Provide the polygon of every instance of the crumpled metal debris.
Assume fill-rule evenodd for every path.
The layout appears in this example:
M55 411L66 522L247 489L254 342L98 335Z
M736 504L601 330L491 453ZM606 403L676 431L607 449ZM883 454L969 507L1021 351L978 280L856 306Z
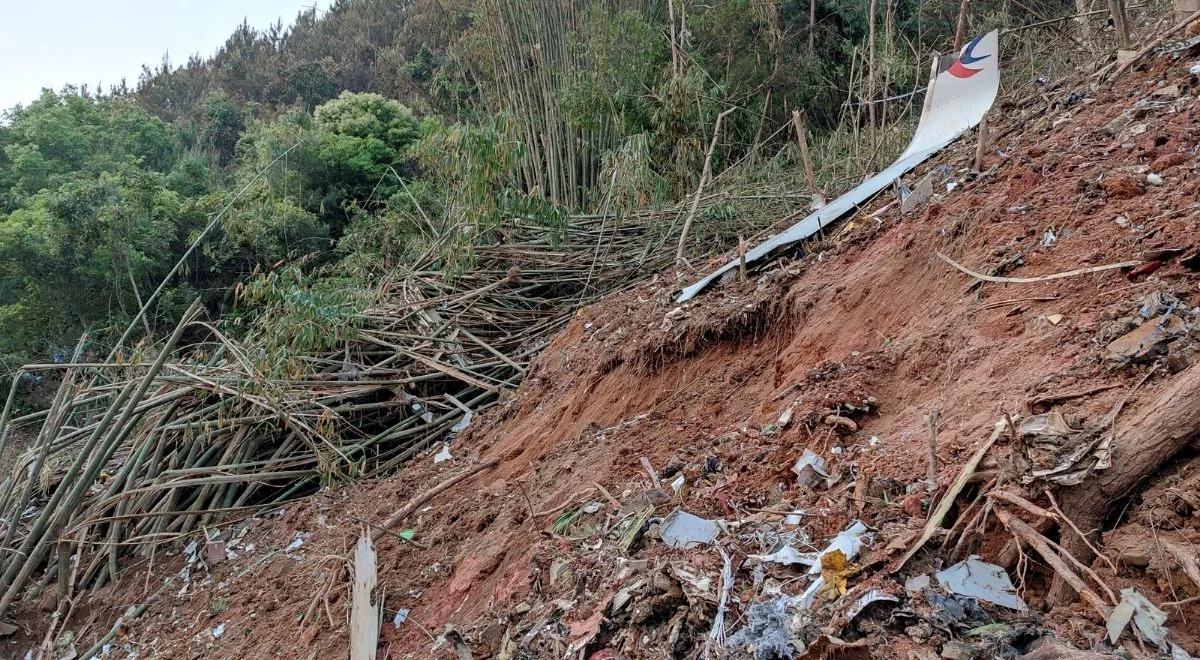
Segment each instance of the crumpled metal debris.
M1021 478L1022 483L1028 484L1041 479L1066 486L1077 485L1094 472L1111 468L1111 434L1104 428L1085 431L1073 429L1057 411L1026 417L1019 424L1018 431L1025 443L1028 463Z
M688 549L712 543L720 533L721 529L716 522L676 509L663 521L660 531L660 538L667 545L671 547Z
M819 565L820 557L819 553L802 553L798 551L790 545L785 545L780 549L768 554L752 554L748 555L748 559L762 562L774 563L782 565L801 565L808 566Z
M853 602L845 611L845 618L847 622L851 621L859 615L865 608L874 603L881 602L888 602L899 603L898 598L879 589L870 589L860 597Z
M1121 589L1121 601L1113 610L1106 624L1107 631L1110 642L1115 644L1131 619L1143 638L1164 650L1168 648L1167 633L1164 624L1168 615L1135 590L1130 588Z
M1125 361L1142 359L1159 352L1168 341L1187 332L1187 325L1176 313L1168 313L1161 316L1149 319L1134 329L1109 343L1106 348L1107 354L1111 359Z
M792 467L792 471L797 475L797 485L804 487L812 487L829 478L824 460L810 449L806 448L801 456Z
M1007 573L1001 567L981 561L977 556L972 556L963 561L935 574L939 583L952 593L973 598L1015 610L1024 610L1028 607L1018 595Z
M855 520L842 532L838 534L820 554L821 558L838 552L844 560L850 560L857 556L864 542L863 538L869 529L862 521ZM809 574L820 574L799 597L801 605L806 608L811 606L818 595L824 592L830 586L827 582L821 561L810 568Z
M804 652L806 647L800 636L800 627L789 609L796 603L796 597L782 595L775 599L749 605L745 610L746 624L727 640L730 646L750 650L756 660L765 660L796 657Z

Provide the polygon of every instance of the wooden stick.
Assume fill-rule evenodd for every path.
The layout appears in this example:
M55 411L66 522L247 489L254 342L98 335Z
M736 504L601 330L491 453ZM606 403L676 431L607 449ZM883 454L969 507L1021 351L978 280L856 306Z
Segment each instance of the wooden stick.
M953 54L957 57L962 49L965 36L966 26L970 0L962 0L960 6L958 18L956 27Z
M997 283L1034 283L1061 279L1110 270L1134 267L1141 264L1141 261L1129 261L1079 269L1042 276L1030 277L1003 277L986 275L973 271L958 263L938 251L936 256L955 268L970 276L983 281Z
M1130 39L1126 16L1122 0L1107 0L1111 16L1113 20L1116 35L1117 47L1123 50L1128 50L1130 46Z
M927 469L927 480L936 486L938 478L938 461L936 452L937 444L937 435L940 412L939 408L935 408L930 411L927 419L929 431L929 439L928 441L929 453Z
M745 282L748 278L746 260L747 244L744 236L739 235L738 253L739 257L739 280Z
M972 172L977 175L982 171L983 158L987 150L988 132L988 128L987 113L981 120L978 127L978 139L973 166Z
M813 163L809 149L807 133L802 112L795 108L792 112L792 121L803 165L806 182L811 194L815 197L820 194L823 199L823 192L818 190Z
M959 475L941 499L928 520L921 536L899 561L887 571L893 573L900 570L935 534L951 508L956 498L966 485L987 452L997 440L1005 428L1004 423L1000 422L996 424L990 437L976 451L962 468Z

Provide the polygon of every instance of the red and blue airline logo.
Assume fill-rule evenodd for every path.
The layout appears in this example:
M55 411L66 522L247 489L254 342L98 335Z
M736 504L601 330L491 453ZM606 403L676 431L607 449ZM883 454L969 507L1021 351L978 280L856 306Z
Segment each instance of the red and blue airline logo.
M984 69L981 68L970 68L971 65L982 60L987 59L990 55L975 56L973 52L975 48L983 38L983 34L975 38L969 43L964 50L962 56L953 62L947 71L951 75L964 79L971 77Z

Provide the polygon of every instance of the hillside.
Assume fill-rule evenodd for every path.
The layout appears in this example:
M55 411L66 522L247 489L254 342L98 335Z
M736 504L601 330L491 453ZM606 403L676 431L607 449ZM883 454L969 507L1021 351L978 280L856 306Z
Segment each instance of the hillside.
M214 58L148 71L136 90L48 92L0 124L0 347L8 389L0 424L0 657L374 658L913 657L919 658L1188 657L1199 653L1200 581L1196 436L1200 427L1198 181L1200 50L1185 14L1157 6L1085 11L1077 3L590 2L349 0L261 34L243 26ZM679 293L723 263L730 270L686 303ZM810 227L804 238L757 259L791 227Z
M694 657L728 634L727 654L773 657L807 648L811 655L941 657L1065 657L1062 644L1084 650L1070 657L1155 654L1151 640L1108 643L1094 602L1051 589L1057 572L1035 546L1011 543L1029 530L1076 553L1070 572L1109 609L1127 587L1164 606L1171 644L1200 653L1191 620L1200 615L1194 560L1200 529L1196 525L1194 419L1196 268L1200 115L1190 60L1161 57L1093 93L1067 84L1034 101L1007 103L979 177L968 175L974 145L960 144L914 174L938 177L934 200L904 215L883 196L794 259L775 264L749 282L730 282L679 308L671 295L696 272L669 271L581 310L535 361L516 396L486 414L450 444L451 460L435 463L436 446L392 478L331 490L222 529L225 556L215 563L167 550L80 602L76 624L101 632L132 603L147 609L123 628L113 652L172 657L338 657L347 646L347 555L364 524L376 537L384 618L379 652L386 657ZM784 548L819 550L857 518L870 529L852 569L826 568L825 577L844 580L844 594L821 595L810 609L789 606L780 598L804 591L806 570L753 559ZM911 581L973 554L1009 569L1028 612L958 599ZM1055 422L1104 434L1112 459L1071 487L1028 476L1068 454L1078 430L1054 441ZM675 508L722 523L714 545L675 550L663 544L664 520ZM982 456L929 543L906 563L900 561L949 487L981 450ZM1025 283L979 282L936 256L994 275L1022 279L1131 260L1141 266ZM1122 353L1119 337L1131 328L1161 326L1165 316L1183 324L1137 353ZM791 468L807 449L822 458L827 476L801 485ZM1091 534L1099 558L1080 551L1057 506ZM39 640L37 607L21 618L34 634L7 642L10 649ZM925 487L930 424L937 428L934 485ZM1136 444L1166 421L1181 425L1147 446ZM892 598L857 612L850 606L867 592ZM390 533L378 526L403 511Z

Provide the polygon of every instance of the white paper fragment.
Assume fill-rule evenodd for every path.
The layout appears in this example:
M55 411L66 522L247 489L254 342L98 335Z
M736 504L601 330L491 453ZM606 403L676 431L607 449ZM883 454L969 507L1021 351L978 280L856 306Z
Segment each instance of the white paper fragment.
M452 459L452 457L449 444L444 443L441 451L433 457L433 463L438 464Z
M225 623L221 623L213 629L212 629L211 633L214 639L218 639L222 637L225 631L226 625Z
M1015 610L1024 610L1028 607L1017 594L1007 573L1001 567L981 561L974 555L966 560L937 573L936 577L941 584L952 593L973 598Z
M400 628L402 624L406 621L410 612L410 608L403 608L397 611L393 619L393 624L396 629Z
M829 477L825 469L825 461L811 450L806 448L801 457L797 460L792 469L797 476L797 484L804 487L810 487Z
M791 526L797 526L802 525L804 513L801 511L796 511L785 516L784 521L785 524Z
M661 540L670 547L689 549L702 545L710 544L720 533L720 527L716 522L676 509L663 522L660 533Z
M899 599L879 589L871 589L855 601L846 611L846 620L851 621L856 617L869 605L876 602L899 602Z
M773 553L765 554L754 554L748 555L748 559L784 565L798 565L811 566L819 563L819 557L818 553L802 553L798 551L790 545L786 545Z

